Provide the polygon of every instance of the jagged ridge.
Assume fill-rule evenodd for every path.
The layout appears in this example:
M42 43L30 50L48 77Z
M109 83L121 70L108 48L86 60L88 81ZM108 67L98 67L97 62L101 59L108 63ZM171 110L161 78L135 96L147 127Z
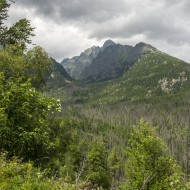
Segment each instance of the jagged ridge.
M95 59L99 54L99 53L108 47L112 45L116 45L114 44L116 43L111 40L107 40L102 47L97 46L93 46L93 47L87 49L78 56L76 56L70 59L68 58L64 59L61 63L62 65L66 70L71 77L75 79L81 79L80 75L84 70L86 67L90 66L94 58Z
M100 52L96 58L92 60L92 63L87 67L84 70L81 74L80 77L81 80L89 82L97 82L104 81L119 77L120 76L124 73L135 63L141 58L146 55L154 52L158 52L159 51L155 48L147 44L141 42L134 47L126 45L117 44L111 45L105 48L104 49L104 50Z

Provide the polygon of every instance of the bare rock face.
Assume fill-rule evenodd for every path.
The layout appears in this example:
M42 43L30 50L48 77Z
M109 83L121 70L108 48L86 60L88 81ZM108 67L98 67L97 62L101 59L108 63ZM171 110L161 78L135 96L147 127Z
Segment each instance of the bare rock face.
M61 63L61 65L65 68L69 75L75 79L79 79L79 77L82 72L86 67L90 65L93 59L98 55L101 50L101 48L97 46L98 47L94 46L90 48L89 48L83 52L78 56L76 56L70 59L64 59Z
M75 79L80 79L80 76L81 74L85 69L87 67L90 65L91 65L93 59L95 59L101 51L102 51L106 48L112 45L116 45L116 43L111 40L107 40L102 47L97 46L93 46L93 47L87 49L78 56L76 56L70 59L67 58L62 61L61 64L66 70L70 76L74 78Z

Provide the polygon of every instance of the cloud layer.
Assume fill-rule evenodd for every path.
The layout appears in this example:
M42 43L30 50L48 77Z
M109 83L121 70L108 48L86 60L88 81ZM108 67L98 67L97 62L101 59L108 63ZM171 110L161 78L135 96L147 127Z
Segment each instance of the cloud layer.
M117 42L134 45L140 41L150 43L158 48L182 59L184 59L190 62L190 54L187 53L190 51L190 22L189 18L190 0L161 0L157 1L147 0L103 0L34 0L16 0L16 3L12 5L10 12L10 22L15 22L15 20L22 17L26 17L31 20L32 24L37 28L35 42L41 45L54 57L59 60L63 59L65 57L72 56L78 54L85 49L92 45L101 45L105 39L111 38Z

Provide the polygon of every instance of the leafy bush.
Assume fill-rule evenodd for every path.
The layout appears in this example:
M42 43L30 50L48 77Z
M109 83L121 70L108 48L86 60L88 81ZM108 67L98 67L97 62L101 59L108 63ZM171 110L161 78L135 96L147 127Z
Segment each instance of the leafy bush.
M162 140L156 136L154 130L151 128L149 123L145 123L142 118L138 126L134 126L131 133L131 137L129 141L129 146L127 149L127 153L128 159L126 165L126 184L123 189L133 190L135 189L154 190L178 190L187 189L183 177L182 173L179 167L176 163L174 159L168 154L166 146Z
M75 185L73 184L66 183L63 178L55 179L46 177L44 172L41 172L40 169L33 167L33 164L30 162L24 163L20 160L15 157L14 157L10 160L6 160L6 155L1 153L0 158L0 177L1 175L0 182L0 189L3 190L33 190L63 190L61 189L68 190L75 190Z
M30 82L20 83L19 78L17 83L10 80L6 81L3 74L1 72L0 77L0 112L1 116L0 131L0 149L4 150L9 152L9 156L15 155L20 156L26 160L33 160L47 156L49 152L54 146L51 141L49 136L50 130L48 126L48 121L51 117L52 112L59 107L59 102L55 101L53 98L47 97L40 93L35 91L31 86Z

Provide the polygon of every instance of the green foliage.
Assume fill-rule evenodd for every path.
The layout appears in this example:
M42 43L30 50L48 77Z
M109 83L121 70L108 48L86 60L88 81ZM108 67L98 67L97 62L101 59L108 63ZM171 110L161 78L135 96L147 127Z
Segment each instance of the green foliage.
M115 186L119 181L120 183L121 174L119 173L123 170L123 166L122 159L116 151L115 148L111 150L108 156L108 165L112 179L112 186Z
M34 168L33 169L32 163L20 163L20 161L15 158L9 161L6 161L4 157L2 155L0 158L0 177L1 175L0 184L0 189L2 190L6 190L10 189L14 190L23 189L31 189L29 190L36 189L52 189L52 185L50 180L45 178L43 180L43 173L41 173L38 169Z
M32 84L36 89L40 89L42 90L45 84L46 79L48 75L51 71L51 67L52 63L47 54L42 48L38 46L33 48L27 52L25 56L23 56L22 51L23 50L20 50L18 46L9 46L8 48L4 49L0 48L0 71L4 73L5 79L8 80L11 78L12 81L18 82L17 79L20 78L21 82L25 82L29 79Z
M60 111L60 102L35 90L41 90L47 77L51 70L51 65L52 63L47 54L42 48L36 47L26 52L26 44L31 43L30 38L33 34L33 30L28 20L22 19L9 28L5 27L0 30L0 41L1 45L0 52L0 131L0 152L5 151L7 152L6 158L4 157L0 157L0 175L1 173L0 186L1 189L74 189L74 185L70 184L65 184L62 179L57 181L53 181L45 177L43 173L41 173L39 169L33 168L30 163L24 163L27 161L33 161L34 165L43 166L47 163L49 163L53 153L58 153L54 150L57 146L54 133L55 125L51 126L55 118L55 112ZM3 19L7 19L7 11L9 4L5 1L0 1L1 28L3 23ZM15 156L22 158L22 161L15 160Z
M5 26L3 26L4 22L3 24L4 20L8 17L7 11L8 13L8 9L10 5L7 0L0 0L0 35L2 32L5 28Z
M51 98L45 96L38 92L36 92L34 88L32 88L29 82L23 83L19 83L19 78L17 83L10 81L6 81L1 72L0 85L0 103L1 113L3 120L0 125L0 142L1 140L0 148L8 151L10 155L17 155L22 157L27 160L31 159L33 160L41 157L48 154L49 150L53 149L53 145L49 138L49 134L48 121L52 114L54 110L58 109L59 102Z
M24 51L25 49L26 51L26 44L30 44L31 42L30 37L35 35L33 33L34 28L31 27L30 23L31 22L26 19L21 19L12 26L10 28L6 28L0 36L0 41L2 46L5 47L11 45L20 46L18 47Z
M27 52L25 59L25 63L26 67L25 76L27 78L31 78L31 82L34 87L38 89L42 89L45 84L46 84L47 76L49 76L52 70L52 62L45 50L39 46L37 46Z
M77 176L78 175L82 175L84 169L84 165L87 146L86 145L81 138L80 140L79 137L79 132L77 129L78 124L77 122L73 120L70 120L61 125L63 127L68 129L63 133L62 132L61 137L64 135L65 138L61 138L60 138L62 150L65 150L64 159L64 165L65 166L61 167L61 172L60 170L61 175L69 177L68 178L68 180L72 181L76 180ZM78 176L79 179L82 176Z
M76 189L74 184L70 184L63 181L65 180L61 178L57 179L51 179L46 177L44 172L40 171L40 169L39 168L35 168L31 162L24 163L20 160L15 157L14 157L10 160L6 160L5 155L0 155L0 177L1 175L0 182L0 189L3 190L21 190L19 189L26 190L62 190L60 189L69 190L74 190Z
M23 51L26 50L26 44L30 44L31 42L30 37L34 36L33 32L34 30L35 29L31 27L30 22L30 21L26 19L22 19L17 22L13 25L9 27L5 26L4 25L4 21L7 19L8 15L8 9L10 6L9 0L1 0L0 3L0 43L1 47L5 48L11 45L13 45L19 47L19 49ZM10 2L14 2L11 0L10 0Z
M36 88L41 88L45 84L45 80L47 80L47 76L51 73L52 62L46 52L42 48L38 46L31 49L27 51L26 45L31 43L30 38L35 35L33 34L34 28L31 27L30 22L26 19L21 19L9 28L7 27L2 28L0 32L0 46L1 44L0 53L0 71L4 73L6 79L12 76L12 79L20 77L24 81L31 80L32 85ZM1 0L0 9L0 23L7 18L7 12L10 5L7 0Z
M128 157L126 167L126 172L127 184L122 188L124 189L135 190L133 189L156 190L172 190L174 189L179 190L186 189L180 170L177 165L173 158L168 154L166 147L162 140L155 136L155 134L149 123L145 123L141 118L140 124L138 126L134 126L131 134L131 138L129 141L129 146L127 150L127 155Z
M102 187L105 189L110 189L111 179L110 173L108 168L107 159L108 155L104 144L98 141L98 140L91 144L91 149L88 154L87 157L87 178L93 185L93 187Z
M35 90L41 90L47 77L51 70L51 65L52 63L47 54L41 47L36 47L26 52L26 44L31 43L30 38L33 34L33 29L30 25L30 21L23 19L18 22L9 28L6 27L0 31L0 42L3 47L0 48L0 117L1 115L0 124L0 151L8 151L7 157L11 159L14 155L20 157L24 161L33 160L36 165L43 165L49 161L52 153L55 152L55 146L54 137L52 133L50 124L55 120L55 112L60 111L60 102L41 93ZM7 18L7 10L9 6L7 1L1 1L1 14L5 15L2 19Z

